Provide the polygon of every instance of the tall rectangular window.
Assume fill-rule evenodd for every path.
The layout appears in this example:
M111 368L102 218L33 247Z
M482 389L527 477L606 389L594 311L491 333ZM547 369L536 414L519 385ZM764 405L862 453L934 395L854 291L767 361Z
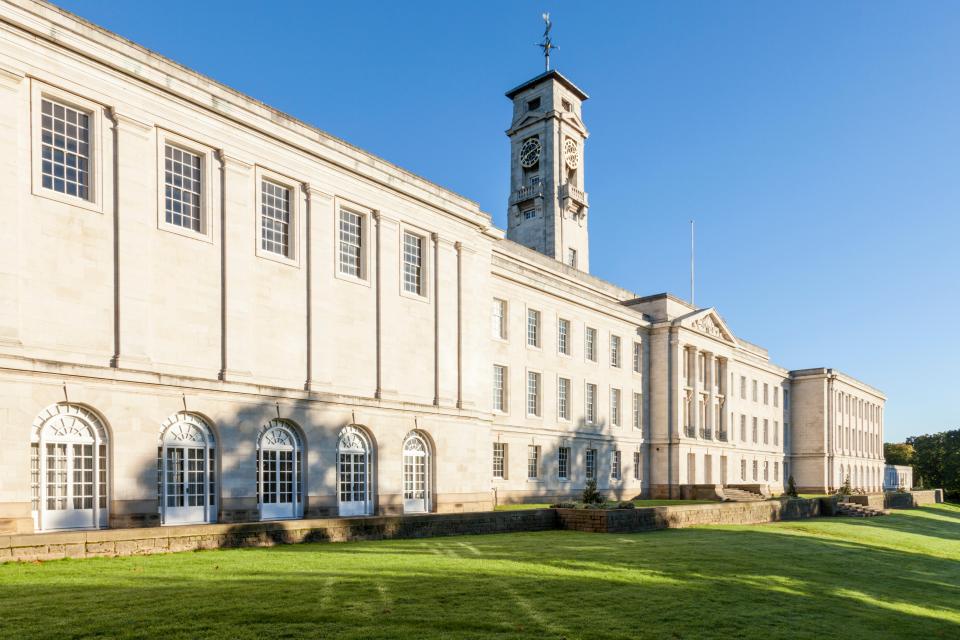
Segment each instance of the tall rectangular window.
M41 99L41 183L43 188L86 200L90 199L89 187L90 181L90 160L91 156L90 139L89 114L59 103L46 99Z
M592 424L596 422L596 394L597 388L595 384L587 383L585 387L585 410L587 423Z
M493 386L493 410L502 412L505 411L506 391L505 383L506 381L506 367L499 365L494 365L493 370L494 375Z
M754 481L758 481L758 462L759 461L755 460L752 463L752 476Z
M769 481L769 461L764 461L763 470L763 477L764 481Z
M535 479L539 478L540 450L540 446L534 445L528 445L528 479Z
M763 401L764 405L768 405L769 403L769 384L764 382L763 387Z
M744 401L747 397L747 380L745 376L740 376L740 396Z
M754 417L752 419L752 442L757 444L758 440L758 418Z
M565 480L569 479L569 471L570 449L569 447L560 447L558 450L558 479Z
M557 346L559 354L570 355L570 321L562 318L558 320L558 344Z
M505 443L495 442L493 445L493 477L496 478L501 479L505 478L506 460L506 454L507 446Z
M585 463L585 467L586 479L596 479L596 458L597 450L592 448L586 450Z
M595 362L597 361L596 352L596 329L588 327L585 330L585 356L587 360Z
M740 442L746 442L747 438L746 431L746 415L741 414L740 419Z
M577 250L573 248L568 248L567 259L567 265L574 268L577 268Z
M363 216L341 208L339 226L339 267L340 273L358 278L363 278L362 267Z
M642 429L642 394L634 392L633 395L633 429Z
M779 445L779 421L775 420L773 430L773 445Z
M528 346L539 347L540 345L540 312L536 310L528 310L527 335Z
M424 237L408 232L404 232L403 260L404 264L404 291L418 295L423 295L424 288L423 273L423 251Z
M642 373L642 343L638 342L633 342L633 371L636 373Z
M566 420L570 419L569 405L569 401L571 385L570 378L558 378L557 403L558 418Z
M752 382L752 402L758 402L758 381L754 379Z
M612 388L611 390L610 409L612 426L618 427L621 426L621 389Z
M746 481L747 477L747 464L745 459L740 461L740 475L742 481Z
M171 145L165 145L165 222L197 232L201 232L201 199L202 193L201 170L201 160L200 156Z
M493 337L506 340L507 336L507 301L494 297L492 311L492 333Z
M268 180L261 180L261 249L287 257L291 257L290 246L290 202L291 196L290 189Z
M540 391L541 387L540 382L540 374L536 372L528 372L527 385L527 414L533 416L540 416Z
M769 420L764 418L763 423L763 442L765 445L769 444Z
M774 407L779 407L780 388L776 386L775 386L773 390L773 403Z
M621 367L621 340L619 336L611 335L610 342L610 365L613 367Z
M773 468L774 469L773 474L773 478L775 482L781 481L779 469L779 462L775 460Z
M617 480L621 478L621 450L616 450L612 452L611 465L611 478Z
M634 480L641 480L641 452L635 451L633 454L633 476Z

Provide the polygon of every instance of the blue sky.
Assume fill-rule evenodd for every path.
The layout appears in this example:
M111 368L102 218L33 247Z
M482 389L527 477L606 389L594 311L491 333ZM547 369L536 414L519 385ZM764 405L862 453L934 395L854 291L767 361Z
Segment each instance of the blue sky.
M510 105L503 92L542 71L540 13L548 9L554 18L555 66L591 95L583 114L591 135L585 149L585 179L591 202L591 271L640 294L668 291L688 297L688 219L696 218L698 230L697 303L717 307L737 335L768 348L775 363L790 368L833 366L878 387L887 394L887 441L960 426L957 380L960 346L953 323L960 318L960 82L960 2L673 2L584 3L539 1L333 3L166 0L161 4L107 0L61 0L58 5L476 201L504 228L508 190Z

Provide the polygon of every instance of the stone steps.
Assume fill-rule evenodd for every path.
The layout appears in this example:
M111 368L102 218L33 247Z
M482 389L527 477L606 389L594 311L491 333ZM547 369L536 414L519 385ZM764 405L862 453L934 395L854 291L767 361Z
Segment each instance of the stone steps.
M850 503L839 503L837 506L837 515L841 515L851 517L873 517L889 515L889 510L873 508L869 506Z
M764 497L760 494L741 489L729 488L724 488L723 491L724 502L751 502L764 500Z

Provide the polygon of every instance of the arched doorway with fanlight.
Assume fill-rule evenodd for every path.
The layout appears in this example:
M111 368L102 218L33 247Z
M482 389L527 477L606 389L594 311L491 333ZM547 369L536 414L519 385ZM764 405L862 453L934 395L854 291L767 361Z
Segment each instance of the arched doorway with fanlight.
M35 529L40 531L102 528L108 526L109 437L103 420L90 409L75 404L59 403L47 408L34 420L31 437L31 463L32 511Z
M404 513L425 513L430 511L432 507L432 452L428 439L420 431L412 431L404 439L402 456Z
M366 431L357 425L347 425L339 434L337 445L337 466L338 510L339 516L357 516L372 515L374 511L374 488L373 484L374 472L373 450L371 440Z
M259 514L261 520L293 519L303 517L303 445L299 430L292 422L280 419L272 419L263 429L257 441L257 478Z
M161 427L158 451L158 499L160 507L161 523L167 525L217 522L217 474L216 439L209 422L199 415L187 412L178 412L166 420Z

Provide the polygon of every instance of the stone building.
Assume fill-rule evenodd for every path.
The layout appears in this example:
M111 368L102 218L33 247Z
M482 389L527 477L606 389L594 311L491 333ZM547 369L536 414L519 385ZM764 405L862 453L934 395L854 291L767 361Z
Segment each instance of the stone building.
M589 275L582 91L556 71L542 74L512 90L511 185L508 232L496 228L477 204L50 5L32 0L2 0L0 15L0 345L0 532L369 514L490 509L494 503L572 497L592 477L609 496L720 495L726 485L778 492L791 472L801 486L832 490L847 468L864 489L880 489L883 395L831 370L787 371L771 363L765 350L736 337L714 308L698 309L671 295L641 296Z

